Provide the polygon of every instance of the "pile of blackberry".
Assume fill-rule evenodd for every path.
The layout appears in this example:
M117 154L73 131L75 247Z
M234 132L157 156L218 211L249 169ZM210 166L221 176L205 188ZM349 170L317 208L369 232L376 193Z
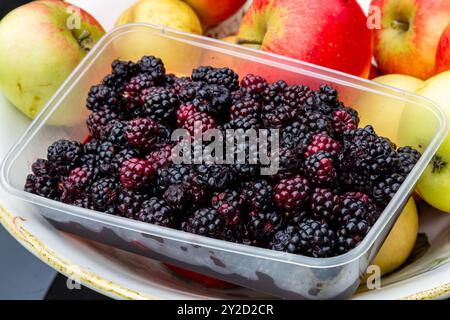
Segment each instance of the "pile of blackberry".
M315 90L303 85L289 85L282 80L270 83L260 76L249 74L240 79L232 69L202 66L193 70L190 78L167 74L162 60L147 55L137 62L113 61L111 73L89 91L86 106L91 112L86 123L90 134L85 143L61 139L48 148L47 159L40 159L35 162L25 184L26 191L54 200L77 206L222 240L319 258L340 255L357 246L364 238L421 156L411 147L397 148L391 141L377 135L372 127L358 128L359 120L357 112L343 104L334 88L324 84ZM279 158L279 172L269 176L260 175L261 161L250 163L241 159L232 165L206 164L183 165L172 163L172 150L179 142L171 141L171 133L181 127L194 134L194 123L200 121L202 133L209 129L280 129L280 149L268 151ZM249 144L239 145L234 141L236 147L247 151L247 160L258 152Z

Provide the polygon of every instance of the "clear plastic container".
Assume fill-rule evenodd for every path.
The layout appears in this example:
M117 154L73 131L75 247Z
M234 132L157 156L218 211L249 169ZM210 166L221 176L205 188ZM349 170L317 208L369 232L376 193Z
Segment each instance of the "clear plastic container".
M362 79L295 60L207 38L143 24L134 24L120 27L110 32L100 41L59 90L6 157L1 168L1 184L7 192L23 201L31 211L44 217L59 229L116 247L246 287L284 298L326 299L348 297L355 292L367 267L376 254L405 204L413 189L416 182L447 133L447 121L442 111L426 99ZM180 75L189 75L192 69L201 65L226 66L233 68L240 74L253 73L259 74L271 81L282 79L288 82L305 84L317 89L318 84L327 83L337 88L343 101L348 105L360 110L362 121L373 125L381 135L389 135L394 141L398 138L392 136L392 127L384 124L393 108L399 113L408 108L415 108L418 112L410 115L418 114L417 124L430 129L422 140L423 145L427 145L419 162L365 239L358 247L343 255L331 258L319 259L284 253L217 240L76 207L53 201L22 191L24 182L32 164L37 158L46 156L46 148L54 141L61 138L83 140L88 133L85 124L88 113L84 105L89 88L100 81L110 70L110 64L114 59L137 60L144 55L153 55L163 58L167 71ZM366 101L382 101L368 109Z

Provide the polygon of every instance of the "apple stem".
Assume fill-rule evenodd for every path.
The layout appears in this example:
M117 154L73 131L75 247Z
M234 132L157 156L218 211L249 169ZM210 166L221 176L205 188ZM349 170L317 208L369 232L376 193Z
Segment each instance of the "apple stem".
M432 161L432 173L439 172L448 164L441 158L442 157L435 155Z
M392 20L391 26L393 29L398 30L404 31L408 31L410 26L409 22L402 21L398 20L394 20L393 22Z

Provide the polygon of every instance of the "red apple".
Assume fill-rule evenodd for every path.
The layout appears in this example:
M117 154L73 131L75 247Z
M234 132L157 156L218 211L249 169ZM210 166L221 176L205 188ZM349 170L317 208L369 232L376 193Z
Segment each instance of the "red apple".
M183 0L186 2L192 7L199 17L204 27L207 28L216 25L230 17L239 10L246 1L247 0Z
M238 35L238 43L258 48L271 52L327 67L363 77L368 77L371 65L372 51L372 43L371 32L366 25L367 18L360 6L355 0L255 0L243 20Z
M436 68L435 70L436 74L446 71L450 70L450 23L444 31L440 38L436 55Z
M369 79L371 79L371 80L378 77L382 75L382 74L378 68L376 66L372 65L370 71L369 75Z
M414 76L425 80L435 75L435 67L437 49L440 38L444 30L450 21L450 0L374 0L371 5L380 7L381 15L381 28L374 31L374 52L377 63L383 74L399 73Z

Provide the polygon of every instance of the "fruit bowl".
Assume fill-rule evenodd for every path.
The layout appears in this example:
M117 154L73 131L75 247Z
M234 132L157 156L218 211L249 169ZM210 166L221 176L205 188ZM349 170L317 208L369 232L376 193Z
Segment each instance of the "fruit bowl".
M327 299L348 297L357 289L362 275L377 252L409 197L417 180L446 134L447 126L444 114L426 99L334 71L274 55L210 39L147 25L136 24L120 27L110 32L91 52L87 58L74 72L11 151L3 163L1 180L3 189L25 202L28 211L42 216L59 229L127 251L175 265L246 287L285 298ZM358 109L358 99L363 95L384 96L388 101L395 102L402 108L417 108L427 115L422 122L429 122L429 127L435 128L434 134L420 160L366 238L356 249L337 257L321 259L299 256L215 240L88 210L70 206L32 195L21 191L25 177L32 162L41 156L45 146L60 138L83 140L87 133L84 123L87 116L84 107L84 100L90 87L97 82L107 73L113 59L134 60L149 54L162 57L169 72L179 75L189 74L192 69L199 65L229 66L241 74L255 72L271 80L282 79L315 87L324 82L338 88L345 103ZM377 126L377 122L368 114L362 114L363 121ZM389 137L396 141L398 137Z

